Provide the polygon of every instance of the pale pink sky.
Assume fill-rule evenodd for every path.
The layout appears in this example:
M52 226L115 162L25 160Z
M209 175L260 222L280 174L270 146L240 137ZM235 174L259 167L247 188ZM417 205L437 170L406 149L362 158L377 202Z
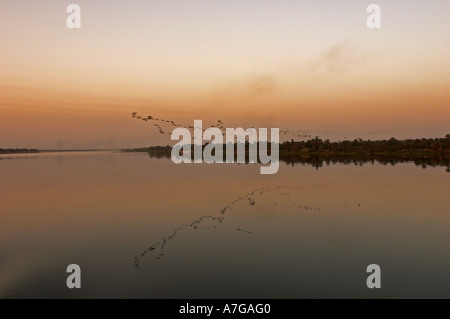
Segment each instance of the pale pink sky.
M335 130L343 134L381 130L391 132L370 138L440 136L450 133L450 1L377 1L382 11L382 29L366 28L366 7L371 2L357 1L190 1L77 1L81 8L82 28L75 31L66 27L66 8L72 1L0 1L0 147L76 148L125 147L171 143L168 135L161 135L147 123L132 120L130 114L135 111L192 125L194 118L213 123L220 118L229 126L275 127L310 130Z

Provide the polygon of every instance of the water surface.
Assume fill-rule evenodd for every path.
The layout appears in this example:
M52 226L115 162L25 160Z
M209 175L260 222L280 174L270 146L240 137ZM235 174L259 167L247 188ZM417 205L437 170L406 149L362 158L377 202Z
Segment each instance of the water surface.
M439 297L450 298L450 217L449 176L444 167L428 167L424 169L412 163L401 163L394 165L369 164L361 165L325 164L318 169L310 165L280 163L280 169L276 175L260 175L257 164L174 164L166 158L151 158L145 153L81 152L0 155L0 298L48 298L52 297L83 298L252 298ZM74 263L80 265L82 272L82 289L69 290L66 286L66 266ZM366 285L366 266L374 263L380 265L382 272L382 289L369 290Z

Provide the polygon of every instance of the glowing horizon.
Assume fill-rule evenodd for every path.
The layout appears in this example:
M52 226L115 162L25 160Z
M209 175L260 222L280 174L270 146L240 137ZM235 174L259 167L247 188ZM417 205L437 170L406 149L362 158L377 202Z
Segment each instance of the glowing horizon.
M12 1L0 0L2 58L0 62L0 147L73 148L112 148L135 147L170 143L169 135L162 136L147 123L138 123L130 118L131 111L175 120L191 125L196 118L212 124L219 119L234 127L273 127L312 130L332 130L342 132L362 132L370 130L387 130L396 138L443 137L450 126L450 37L450 3L446 1L376 1L382 7L382 29L366 28L367 4L360 1L230 1L224 2L192 1L77 1L82 11L82 28L78 30L68 29L65 24L67 1Z

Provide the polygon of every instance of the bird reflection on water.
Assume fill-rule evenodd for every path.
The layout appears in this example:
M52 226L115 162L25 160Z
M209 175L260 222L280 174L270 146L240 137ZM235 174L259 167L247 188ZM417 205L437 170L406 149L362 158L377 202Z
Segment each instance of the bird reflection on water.
M264 187L256 188L245 194L231 201L231 203L220 209L216 215L211 214L203 215L189 223L185 223L174 229L168 237L164 236L158 241L149 246L141 253L134 257L134 266L139 269L141 266L141 260L150 253L156 260L161 260L165 255L165 250L168 243L176 237L179 232L201 229L206 229L213 230L218 228L229 214L234 210L238 204L244 203L252 207L256 205L256 200L270 193L281 197L278 201L285 204L292 203L297 212L320 212L323 208L302 202L293 192L308 188L314 188L334 186L346 183L354 183L386 187L391 185L388 183L380 183L368 180L343 180L339 181L311 183L307 185L296 186L286 185L285 186L277 185L270 187ZM253 231L240 227L234 229L238 232L249 235L253 234ZM277 201L274 201L274 206L277 206ZM278 195L273 193L280 190ZM348 205L346 202L345 206L347 209ZM291 197L294 200L290 201Z

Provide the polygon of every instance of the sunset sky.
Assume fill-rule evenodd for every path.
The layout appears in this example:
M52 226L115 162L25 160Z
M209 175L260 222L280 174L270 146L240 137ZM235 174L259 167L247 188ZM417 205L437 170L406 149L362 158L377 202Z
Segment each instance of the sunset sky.
M213 125L220 118L227 127L274 127L307 130L332 130L346 134L379 130L391 132L369 138L390 138L443 137L450 129L450 0L414 1L382 1L244 0L210 1L202 0L128 1L98 0L46 1L0 0L0 147L33 147L45 149L136 147L170 143L170 134L161 135L150 123L131 119L131 112L174 120L190 126L196 118ZM66 25L66 6L75 2L81 6L81 29L69 29ZM375 2L381 7L381 29L368 29L366 24L368 4Z

